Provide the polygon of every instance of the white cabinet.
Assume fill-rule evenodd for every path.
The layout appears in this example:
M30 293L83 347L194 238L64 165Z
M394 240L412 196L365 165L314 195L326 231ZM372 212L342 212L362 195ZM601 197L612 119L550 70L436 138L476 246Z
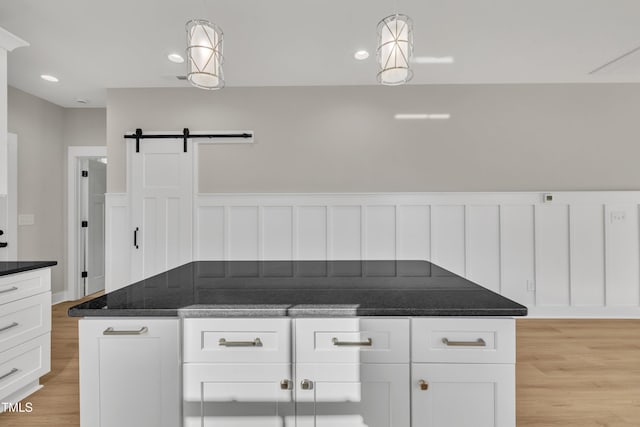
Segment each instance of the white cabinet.
M80 414L82 427L175 427L181 425L181 388L180 373L181 365L179 340L180 332L179 319L143 318L91 318L79 320L80 354Z
M412 427L437 427L444 426L467 427L515 427L515 319L443 318L412 318Z
M183 397L184 427L273 427L294 426L293 382L291 340L291 320L287 318L271 319L184 319L183 362Z
M8 131L7 118L7 52L11 52L13 49L29 45L27 42L19 38L0 27L0 195L7 194L8 177L7 172L8 171L7 164L8 159L7 146L7 135Z
M50 289L50 268L43 268L35 270L8 275L0 277L0 402L17 402L41 388L39 378L50 371L51 294Z
M364 319L360 318L298 319L279 318L275 319L185 319L183 350L185 362L183 368L184 426L239 427L410 427L409 319Z
M444 426L467 427L515 427L515 366L510 364L414 364L412 368L412 427L440 427Z

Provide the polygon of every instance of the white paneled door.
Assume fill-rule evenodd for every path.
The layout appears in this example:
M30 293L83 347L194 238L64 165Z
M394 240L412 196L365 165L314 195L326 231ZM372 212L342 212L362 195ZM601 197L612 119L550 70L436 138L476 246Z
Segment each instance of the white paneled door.
M105 203L106 181L106 164L94 159L90 159L87 163L88 177L88 187L87 200L88 220L86 252L86 263L85 265L87 273L85 293L88 295L99 291L105 289Z
M181 137L174 139L146 139L140 142L138 153L134 140L129 143L129 168L132 222L131 239L132 248L131 279L136 281L175 267L192 260L192 252L193 146L191 140L187 140L186 148Z

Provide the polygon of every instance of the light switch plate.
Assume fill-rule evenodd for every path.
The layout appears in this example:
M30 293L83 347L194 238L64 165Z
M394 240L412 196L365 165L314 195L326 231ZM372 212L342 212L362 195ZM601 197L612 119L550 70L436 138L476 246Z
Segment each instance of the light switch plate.
M23 226L35 225L35 218L34 214L19 214L18 217L18 225Z

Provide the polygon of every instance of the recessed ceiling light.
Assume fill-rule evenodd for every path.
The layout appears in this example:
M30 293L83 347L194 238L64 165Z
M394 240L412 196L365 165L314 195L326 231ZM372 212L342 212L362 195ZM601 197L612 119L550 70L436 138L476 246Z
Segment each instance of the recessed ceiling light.
M412 63L419 64L451 64L455 62L454 57L450 56L439 57L427 56L417 56L412 59Z
M369 52L365 50L359 50L355 52L354 57L355 59L360 60L364 60L368 58L369 56Z
M184 62L184 58L180 55L176 53L172 53L167 56L168 60L174 63L182 63Z
M80 104L88 104L90 101L88 99L84 98L76 98L75 101Z
M59 79L51 75L48 75L44 74L40 76L43 80L50 82L59 82Z
M452 116L447 113L438 113L436 114L395 114L393 118L400 120L424 120L428 119L433 120L444 120L448 119Z

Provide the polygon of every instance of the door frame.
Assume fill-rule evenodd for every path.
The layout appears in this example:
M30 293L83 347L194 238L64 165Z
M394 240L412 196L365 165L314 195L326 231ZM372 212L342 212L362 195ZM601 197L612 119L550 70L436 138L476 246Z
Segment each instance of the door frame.
M84 296L84 290L80 281L78 264L80 244L80 234L77 227L72 224L79 224L80 198L80 189L78 183L78 178L80 171L78 165L80 158L95 157L107 157L107 146L69 146L67 156L67 266L65 274L66 278L65 282L66 286L62 299L58 302L70 300L76 300Z
M6 240L10 243L7 249L7 260L18 260L18 229L17 225L18 199L17 195L18 189L17 140L17 135L13 133L7 133L7 164L8 168L7 172L6 219L5 237L0 240Z

